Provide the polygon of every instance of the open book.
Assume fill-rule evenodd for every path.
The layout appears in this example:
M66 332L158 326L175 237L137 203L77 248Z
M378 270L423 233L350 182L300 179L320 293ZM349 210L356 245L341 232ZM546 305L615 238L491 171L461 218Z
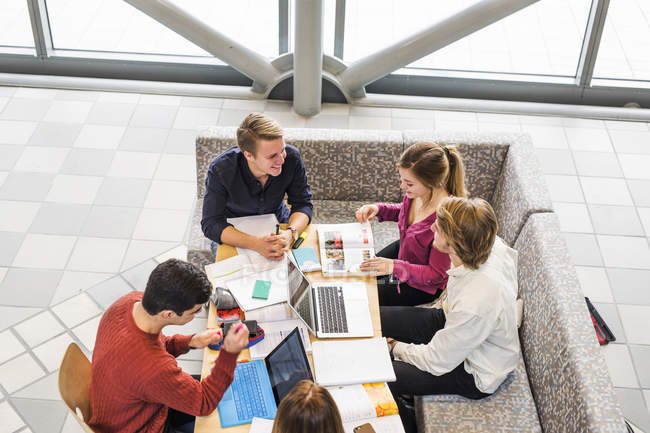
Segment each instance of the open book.
M359 266L362 262L375 256L373 238L370 223L350 223L348 224L324 224L318 225L318 233L323 276L331 276L364 275Z
M376 431L397 432L404 431L398 413L398 407L386 383L373 383L371 384L340 386L327 388L338 407L346 431L351 431L354 427L368 422L372 424ZM384 425L388 428L379 428Z

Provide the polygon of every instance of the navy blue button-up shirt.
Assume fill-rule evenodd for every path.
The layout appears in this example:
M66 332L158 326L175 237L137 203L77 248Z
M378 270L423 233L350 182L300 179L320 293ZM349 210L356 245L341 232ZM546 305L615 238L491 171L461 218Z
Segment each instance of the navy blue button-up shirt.
M201 224L204 235L213 241L220 242L222 231L232 224L227 223L226 218L274 213L280 222L288 222L291 213L301 212L307 215L311 221L312 214L311 191L307 179L304 165L299 152L294 146L286 145L286 156L280 176L269 176L264 186L254 177L249 168L245 157L239 148L232 148L221 154L210 164L206 179L206 191L204 199ZM288 204L292 207L290 212L284 202L285 192L288 198Z

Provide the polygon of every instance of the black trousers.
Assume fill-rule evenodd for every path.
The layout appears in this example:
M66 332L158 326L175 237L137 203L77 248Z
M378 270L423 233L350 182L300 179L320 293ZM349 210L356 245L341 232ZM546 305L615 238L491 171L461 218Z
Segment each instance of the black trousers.
M473 376L464 370L464 361L451 371L442 375L437 376L421 370L409 363L392 360L396 376L396 382L388 383L391 392L397 403L402 422L407 433L417 432L415 414L412 405L407 405L403 396L438 394L455 394L474 399L484 398L489 395L477 389ZM380 308L380 316L383 335L405 343L424 344L429 343L437 331L444 328L445 322L445 316L442 310L416 307L386 306Z
M404 283L399 284L400 291L398 294L397 286L397 282L390 282L390 276L379 276L377 279L379 306L413 306L428 303L433 301L439 296L440 291L433 295L412 287ZM392 259L397 259L399 254L400 242L398 239L384 248L376 254L377 256Z
M168 415L164 426L163 433L193 433L195 425L195 416L178 411L172 408L168 408ZM192 377L198 381L200 381L200 375L192 375Z

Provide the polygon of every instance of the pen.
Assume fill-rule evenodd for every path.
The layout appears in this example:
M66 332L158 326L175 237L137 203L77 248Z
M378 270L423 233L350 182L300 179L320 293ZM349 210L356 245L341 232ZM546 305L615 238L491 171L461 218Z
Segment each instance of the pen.
M279 224L276 224L276 233L274 234L278 235L279 233L279 226L280 228Z
M304 232L300 234L300 235L293 244L292 247L292 249L297 249L303 242L306 238L307 236L307 232Z

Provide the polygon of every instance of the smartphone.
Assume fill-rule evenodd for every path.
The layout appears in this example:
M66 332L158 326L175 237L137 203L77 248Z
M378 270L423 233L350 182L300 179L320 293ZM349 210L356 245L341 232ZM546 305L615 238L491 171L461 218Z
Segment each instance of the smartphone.
M257 321L255 320L245 320L242 322L248 329L250 337L251 336L255 335L257 331ZM225 321L223 324L223 335L226 336L229 330L232 325L239 322L240 321Z
M353 428L353 432L356 433L375 433L374 429L370 423L367 423L363 424Z

